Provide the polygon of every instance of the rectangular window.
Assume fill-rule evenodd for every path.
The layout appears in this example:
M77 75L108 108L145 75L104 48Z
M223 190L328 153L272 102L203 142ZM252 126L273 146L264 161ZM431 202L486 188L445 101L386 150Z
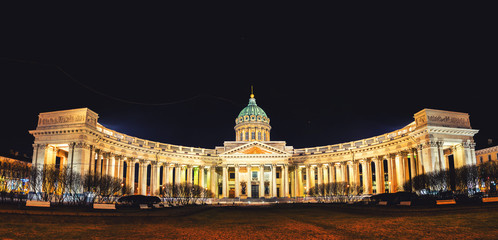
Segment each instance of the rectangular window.
M276 172L276 178L279 179L280 177L280 172Z
M255 140L255 132L251 132L251 139L254 140Z
M257 171L253 171L252 174L252 179L250 180L254 181L258 181L258 172Z
M488 155L488 161L491 161L491 155Z
M60 169L61 162L61 158L56 156L55 167L56 169Z
M235 179L235 174L236 173L232 172L230 174L230 179Z
M261 132L258 132L258 140L261 140Z
M249 132L246 132L245 135L245 140L249 140Z

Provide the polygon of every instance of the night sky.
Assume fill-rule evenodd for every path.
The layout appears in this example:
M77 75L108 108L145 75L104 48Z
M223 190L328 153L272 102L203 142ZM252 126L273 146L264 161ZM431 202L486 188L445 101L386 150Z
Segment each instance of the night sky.
M31 155L33 139L27 130L35 129L39 112L88 107L99 114L99 122L107 127L132 136L166 143L197 147L213 148L235 138L233 129L237 115L247 105L252 84L258 106L262 107L271 120L271 140L282 140L297 148L334 144L376 136L402 127L413 121L413 114L424 108L432 108L470 113L472 127L481 131L475 137L478 149L487 147L490 137L498 144L498 133L496 117L497 43L495 19L491 13L466 7L459 9L435 8L431 10L402 8L397 10L368 6L352 6L344 8L319 6L267 6L263 7L235 6L228 12L227 7L198 6L187 9L159 6L50 6L15 7L2 16L0 64L2 122L0 147L1 153L13 149Z

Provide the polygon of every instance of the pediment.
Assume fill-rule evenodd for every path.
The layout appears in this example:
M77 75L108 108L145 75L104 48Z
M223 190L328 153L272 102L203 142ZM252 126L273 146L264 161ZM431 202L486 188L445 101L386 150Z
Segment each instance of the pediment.
M281 150L265 144L260 142L251 142L235 148L221 154L222 155L288 155L290 154Z

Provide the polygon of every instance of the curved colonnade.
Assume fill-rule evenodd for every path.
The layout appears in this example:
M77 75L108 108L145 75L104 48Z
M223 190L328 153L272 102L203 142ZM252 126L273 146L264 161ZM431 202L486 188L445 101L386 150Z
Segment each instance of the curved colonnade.
M162 185L169 183L173 184L185 182L196 184L209 189L219 198L230 197L252 198L259 197L298 197L305 196L307 190L322 183L345 182L362 186L364 193L398 192L406 181L422 173L462 166L476 163L473 137L478 131L471 128L468 114L430 109L424 109L414 115L415 121L401 129L375 137L334 145L295 149L282 141L226 141L223 146L212 149L190 147L161 143L130 136L107 128L98 123L98 114L87 108L69 110L40 113L37 128L29 132L36 138L33 145L33 165L39 168L49 165L70 167L75 171L82 173L106 174L123 179L123 183L132 187L135 194L154 195L158 193ZM240 134L236 131L236 140Z

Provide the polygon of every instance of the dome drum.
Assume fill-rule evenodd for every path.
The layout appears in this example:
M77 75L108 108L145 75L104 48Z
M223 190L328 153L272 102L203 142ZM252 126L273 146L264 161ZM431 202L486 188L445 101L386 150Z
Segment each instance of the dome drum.
M263 109L256 105L256 101L253 94L251 94L248 105L243 109L241 111L235 121L236 124L234 128L236 133L236 141L269 141L270 137L270 133L271 127L269 123L270 121Z

